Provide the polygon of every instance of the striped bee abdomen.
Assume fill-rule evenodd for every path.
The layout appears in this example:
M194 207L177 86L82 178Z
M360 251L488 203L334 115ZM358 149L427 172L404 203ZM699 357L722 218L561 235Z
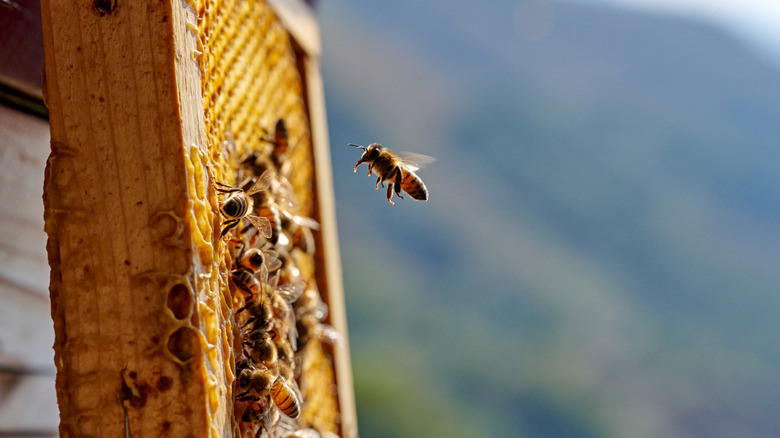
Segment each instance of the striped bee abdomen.
M250 207L250 202L248 197L243 193L235 193L228 198L222 206L222 210L226 217L233 218L241 218L245 217Z
M295 393L292 389L280 379L277 379L274 383L271 389L271 395L277 407L286 415L291 418L297 418L299 415L299 402Z
M428 201L428 190L420 177L410 170L405 169L403 178L401 184L401 188L414 199L424 201Z

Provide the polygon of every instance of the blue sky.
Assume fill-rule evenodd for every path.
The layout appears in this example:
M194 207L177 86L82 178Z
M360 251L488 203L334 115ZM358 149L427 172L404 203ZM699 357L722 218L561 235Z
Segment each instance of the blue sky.
M765 55L771 57L774 62L780 65L780 1L776 0L594 0L601 2L645 10L658 13L670 13L678 15L701 19L724 28L743 39Z

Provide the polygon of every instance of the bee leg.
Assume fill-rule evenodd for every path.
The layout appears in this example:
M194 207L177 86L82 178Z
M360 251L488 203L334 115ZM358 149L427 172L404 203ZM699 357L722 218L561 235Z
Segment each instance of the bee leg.
M381 177L378 177L376 181L375 188L377 190L378 190L380 182L381 182ZM384 185L382 181L382 186L384 189Z
M398 197L398 198L403 199L401 195L401 190L402 176L403 178L402 172L400 168L399 167L396 171L394 187L395 187L395 192Z
M240 260L243 256L246 249L244 241L240 239L238 239L232 238L234 239L229 239L229 241L235 244L236 248L240 248L239 255L238 253L237 259Z
M238 219L234 219L232 220L227 221L223 224L223 228L220 237L223 237L230 229L234 227L238 224L240 220Z
M217 187L215 187L215 191L222 193L232 193L236 192L243 191L243 189L235 187L230 186L226 184L220 182L216 182Z
M259 157L259 153L256 151L254 151L249 153L245 154L244 158L240 161L240 164L244 164L245 165L249 164L250 165L256 162Z
M393 190L393 184L391 183L389 183L387 189L387 199L390 204L394 205L394 202L392 202Z

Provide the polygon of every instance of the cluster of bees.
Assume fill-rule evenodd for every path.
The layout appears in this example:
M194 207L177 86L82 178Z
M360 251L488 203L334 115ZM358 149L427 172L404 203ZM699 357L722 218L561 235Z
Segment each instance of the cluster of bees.
M230 277L234 293L234 309L241 347L236 353L235 414L243 437L249 430L257 436L323 437L329 435L310 428L300 428L298 420L304 401L296 380L300 373L300 349L313 338L332 343L340 342L340 336L331 326L324 324L328 309L321 299L314 278L304 278L298 267L301 257L310 257L314 250L313 231L320 227L313 219L299 215L293 188L285 176L290 170L284 168L285 156L288 149L288 133L284 122L281 118L276 124L273 136L262 139L272 146L270 154L251 152L241 158L237 175L238 187L217 182L216 189L220 195L219 210L223 218L221 234L230 248L233 261Z

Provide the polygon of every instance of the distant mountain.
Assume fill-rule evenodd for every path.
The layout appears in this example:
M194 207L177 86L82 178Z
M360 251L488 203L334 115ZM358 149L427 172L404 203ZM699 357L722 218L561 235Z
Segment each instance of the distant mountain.
M777 70L721 30L700 23L579 3L553 3L555 27L549 37L537 42L524 41L512 28L517 2L361 2L346 0L322 3L323 59L361 437L459 436L654 437L778 436L780 425L773 408L780 399L780 345L776 309L780 308L780 178L777 171L780 131L780 77ZM360 153L345 144L376 142L395 148L433 155L439 160L419 172L431 190L431 200L424 204L405 199L390 207L363 168L350 172Z

